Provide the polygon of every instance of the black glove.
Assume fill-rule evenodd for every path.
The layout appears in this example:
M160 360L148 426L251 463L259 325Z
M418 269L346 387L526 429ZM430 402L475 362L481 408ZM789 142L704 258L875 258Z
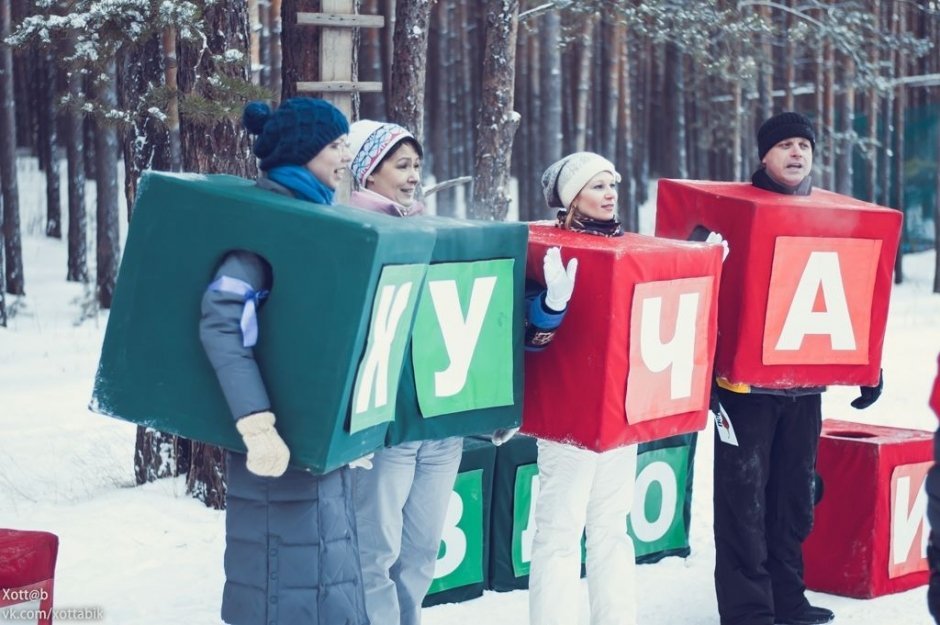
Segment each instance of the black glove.
M857 409L865 409L877 401L881 394L883 389L883 369L879 375L879 380L877 386L860 386L860 396L851 402L851 406Z
M709 411L715 415L720 415L720 405L719 396L717 390L717 386L713 384L711 388L709 400Z
M928 608L936 623L940 625L940 544L940 537L931 532L930 538L927 549L927 557L929 569L929 582L927 596Z
M821 501L822 501L824 492L824 483L822 477L819 473L814 471L814 481L813 485L814 501L814 506L818 506Z

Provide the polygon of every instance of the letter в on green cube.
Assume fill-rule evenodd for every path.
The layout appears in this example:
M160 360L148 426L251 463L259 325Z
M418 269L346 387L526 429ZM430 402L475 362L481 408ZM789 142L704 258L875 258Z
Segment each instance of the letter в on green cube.
M431 257L435 235L429 225L341 206L320 206L260 189L251 181L231 176L148 173L142 179L122 262L90 405L94 411L238 451L244 450L218 382L199 340L200 301L221 259L229 250L244 249L264 257L273 269L272 291L258 314L259 338L254 350L277 420L277 427L290 446L292 464L321 474L382 446L391 416L371 415L375 425L350 434L352 391L359 363L364 358L378 287L400 264L418 280ZM397 381L398 364L389 363L389 379Z
M521 420L523 369L524 303L524 276L528 231L526 224L454 219L422 215L407 220L434 227L437 235L431 262L415 315L414 329L403 368L395 422L389 426L388 445L404 442L491 433L494 429L518 426Z
M484 589L489 587L488 566L490 551L491 503L493 499L493 480L497 449L490 442L467 436L463 443L463 453L457 477L451 495L434 571L434 578L422 605L428 607L439 604L463 601L481 596Z

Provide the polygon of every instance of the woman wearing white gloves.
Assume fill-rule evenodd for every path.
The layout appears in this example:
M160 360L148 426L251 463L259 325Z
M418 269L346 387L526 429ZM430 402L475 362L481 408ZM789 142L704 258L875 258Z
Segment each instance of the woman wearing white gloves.
M580 621L579 583L581 564L581 535L587 530L587 575L591 625L631 625L636 622L635 579L635 554L632 540L626 532L626 519L632 505L637 457L637 445L630 445L600 453L563 443L538 439L539 490L535 506L536 533L533 541L529 582L530 624L535 625L570 625ZM611 237L622 236L623 230L617 218L617 184L621 178L611 162L595 153L579 152L570 155L551 165L542 176L543 191L549 206L558 209L556 226L588 235ZM557 297L571 297L570 286L563 281ZM568 268L572 284L576 265L573 259ZM554 300L553 287L549 286L548 305Z
M373 470L356 474L356 508L366 605L371 625L418 625L421 620L421 605L432 581L446 514L462 454L462 437L450 437L445 439L407 442L375 452ZM353 158L350 167L358 189L351 194L350 205L399 217L421 214L425 208L415 197L421 183L422 147L408 130L396 124L361 119L350 126L350 136ZM545 260L545 274L550 277L548 291L541 287L527 294L526 348L543 349L561 322L573 287L576 264L573 260L566 271L556 248ZM492 436L493 444L502 444L514 435L518 428L498 429Z

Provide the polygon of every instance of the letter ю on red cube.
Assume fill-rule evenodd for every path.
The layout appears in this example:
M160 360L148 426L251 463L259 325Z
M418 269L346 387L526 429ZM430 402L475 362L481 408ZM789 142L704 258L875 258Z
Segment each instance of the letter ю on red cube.
M530 229L526 276L544 284L542 265L547 247L560 246L565 264L575 257L579 262L576 283L565 318L554 339L544 351L526 354L522 431L533 436L566 442L597 451L699 430L706 425L717 325L717 292L721 269L721 246L681 242L628 233L621 237L607 238L568 231L544 224L531 224Z
M663 179L658 186L656 235L685 240L697 224L722 234L731 248L724 268L719 303L719 336L715 365L716 374L733 383L744 383L767 388L784 388L826 385L873 385L878 382L894 262L899 242L902 213L817 188L808 196L791 196L764 191L746 183L720 183Z

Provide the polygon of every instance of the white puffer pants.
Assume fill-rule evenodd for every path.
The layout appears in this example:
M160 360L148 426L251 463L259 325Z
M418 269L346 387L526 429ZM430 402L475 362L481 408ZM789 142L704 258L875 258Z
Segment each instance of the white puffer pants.
M586 563L591 625L634 625L636 620L635 575L635 555L633 543L626 530L627 517L633 501L638 447L633 445L599 453L569 445L540 439L538 445L539 490L535 511L536 533L533 541L529 585L530 625L576 625L581 613L579 584L581 560L580 538L586 529Z

